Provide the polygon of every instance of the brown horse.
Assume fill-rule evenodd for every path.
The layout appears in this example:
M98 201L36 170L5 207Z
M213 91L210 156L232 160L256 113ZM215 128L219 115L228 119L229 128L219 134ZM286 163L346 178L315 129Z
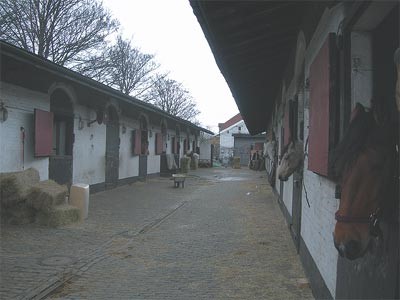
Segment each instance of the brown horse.
M373 238L381 235L379 224L380 218L388 218L387 214L389 205L398 202L398 189L396 185L398 174L396 144L397 139L396 126L388 122L388 118L378 118L375 109L367 111L361 104L357 104L352 116L350 126L343 139L335 151L331 164L333 172L336 176L341 188L339 210L335 213L336 224L334 234L334 243L340 255L352 260L363 256L370 247Z

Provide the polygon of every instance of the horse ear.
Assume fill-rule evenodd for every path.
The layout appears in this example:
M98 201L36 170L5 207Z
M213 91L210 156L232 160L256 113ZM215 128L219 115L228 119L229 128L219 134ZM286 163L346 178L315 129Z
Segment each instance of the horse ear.
M361 103L357 102L356 105L351 114L350 121L351 122L361 113L365 112L365 108L364 107Z

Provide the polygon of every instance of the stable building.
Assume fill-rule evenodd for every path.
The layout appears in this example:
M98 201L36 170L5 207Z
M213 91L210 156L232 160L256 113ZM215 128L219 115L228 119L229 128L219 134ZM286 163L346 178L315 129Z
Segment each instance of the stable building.
M179 166L179 159L189 150L197 150L200 132L213 133L190 122L171 115L152 105L148 104L36 55L2 41L0 42L1 66L0 107L0 152L2 158L0 162L0 173L18 171L32 167L38 170L41 180L53 179L60 184L86 183L90 185L90 191L94 192L114 187L168 171L166 157L171 154Z
M380 108L389 107L395 112L396 67L392 58L399 45L399 1L269 1L247 2L227 1L219 2L190 0L191 5L213 52L216 61L229 86L251 135L267 132L268 144L276 148L267 164L267 173L274 177L272 183L295 244L316 298L376 299L399 298L399 216L393 221L382 220L384 242L380 254L367 253L358 259L351 260L341 257L335 247L332 236L336 225L335 214L339 206L335 181L332 177L329 162L335 148L342 139L349 126L351 113L358 102L369 108L373 97ZM286 148L292 140L299 142L304 150L303 167L296 170L287 181L281 181L271 168L276 168ZM389 199L398 207L399 197L397 193Z

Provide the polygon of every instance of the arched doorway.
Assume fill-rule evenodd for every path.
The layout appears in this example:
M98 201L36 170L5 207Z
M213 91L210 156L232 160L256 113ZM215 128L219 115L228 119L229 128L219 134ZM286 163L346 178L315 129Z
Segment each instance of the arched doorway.
M105 114L106 124L106 158L105 181L105 188L108 189L116 187L118 183L119 175L119 145L120 141L119 136L119 120L117 111L114 106L111 105L106 108Z
M73 114L73 107L72 102L68 95L61 89L57 89L50 95L50 111L54 113L52 147L52 154L49 158L49 178L60 184L67 184L69 187L72 183L73 165L73 127L74 123Z

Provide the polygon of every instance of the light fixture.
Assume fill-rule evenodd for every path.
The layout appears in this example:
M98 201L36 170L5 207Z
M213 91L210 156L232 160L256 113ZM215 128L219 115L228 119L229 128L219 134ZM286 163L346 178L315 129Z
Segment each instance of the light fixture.
M8 118L8 111L5 106L3 102L1 102L0 105L0 122L5 122Z
M78 130L82 130L84 127L84 122L81 117L82 116L79 116L78 125Z

